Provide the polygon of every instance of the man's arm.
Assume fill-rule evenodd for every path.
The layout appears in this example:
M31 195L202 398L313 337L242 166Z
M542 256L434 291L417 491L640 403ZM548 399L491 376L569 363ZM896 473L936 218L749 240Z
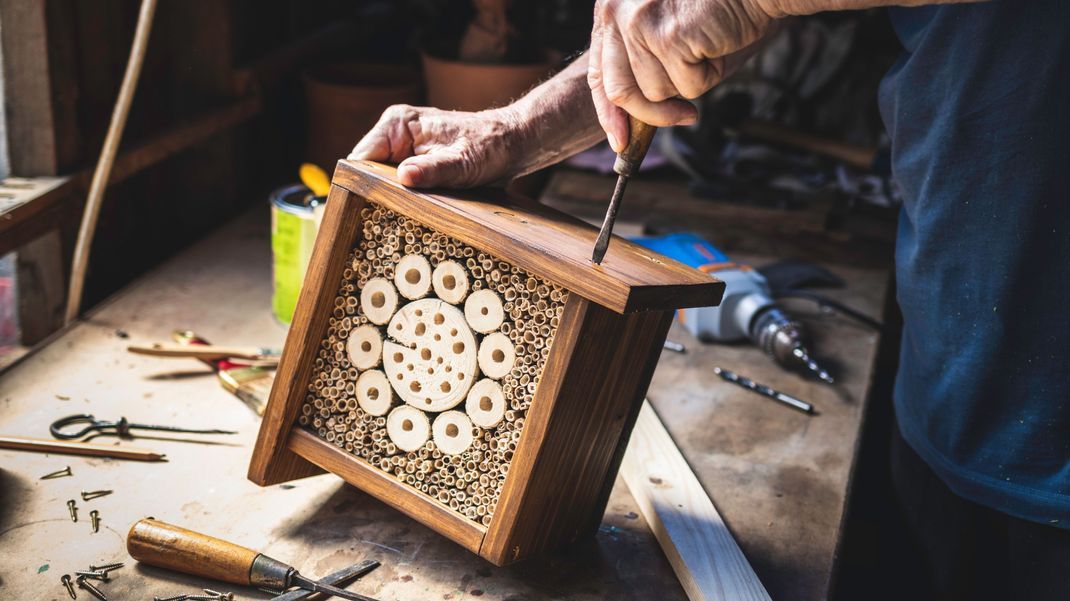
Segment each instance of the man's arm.
M397 105L389 108L374 127L354 148L348 158L394 162L399 163L398 176L402 184L415 187L470 187L506 181L560 161L600 141L604 135L598 123L586 78L588 59L584 54L559 73L508 106L474 113Z

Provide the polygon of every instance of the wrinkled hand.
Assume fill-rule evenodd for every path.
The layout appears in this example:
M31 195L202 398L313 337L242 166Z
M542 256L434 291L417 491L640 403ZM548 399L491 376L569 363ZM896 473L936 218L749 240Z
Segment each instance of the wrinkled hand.
M440 110L433 108L396 105L388 108L377 123L354 148L348 158L399 163L397 171L399 183L411 187L472 187L509 180L520 174L514 170L527 150L522 125L510 110L504 109L487 110L478 113Z
M588 71L588 81L599 120L614 150L620 151L628 137L627 113L654 126L690 124L698 117L695 107L684 99L697 98L733 72L750 54L744 51L765 35L773 19L753 0L598 0L595 7Z

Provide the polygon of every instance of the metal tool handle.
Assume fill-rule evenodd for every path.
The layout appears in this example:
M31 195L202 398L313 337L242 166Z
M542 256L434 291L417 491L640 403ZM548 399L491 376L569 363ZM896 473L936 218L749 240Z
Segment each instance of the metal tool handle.
M54 438L65 440L72 440L81 438L91 432L101 430L106 427L114 427L118 428L120 422L106 422L98 421L92 414L74 414L54 421L50 426L50 432ZM76 431L65 431L64 428L75 424L88 424L87 426Z
M127 538L127 550L132 557L143 563L176 571L239 585L251 585L250 575L254 562L260 554L253 550L222 540L149 518L138 521L132 526Z
M653 137L657 130L655 126L650 125L629 115L629 138L626 146L617 156L613 169L619 175L630 177L638 170L650 146Z

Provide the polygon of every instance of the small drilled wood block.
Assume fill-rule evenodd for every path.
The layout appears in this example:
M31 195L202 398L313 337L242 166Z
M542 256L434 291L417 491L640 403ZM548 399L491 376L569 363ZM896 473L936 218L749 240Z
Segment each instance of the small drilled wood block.
M588 259L597 230L552 209L496 191L468 191L455 197L409 190L396 183L393 167L341 160L250 467L250 479L264 486L329 470L500 566L571 541L596 529L675 309L719 303L723 283L617 237L600 266Z

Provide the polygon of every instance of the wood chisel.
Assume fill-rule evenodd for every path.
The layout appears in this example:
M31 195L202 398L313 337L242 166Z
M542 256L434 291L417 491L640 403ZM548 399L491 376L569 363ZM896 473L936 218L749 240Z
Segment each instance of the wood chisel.
M629 178L637 172L648 150L657 128L633 117L629 116L629 139L624 149L618 154L613 167L614 172L618 174L618 179L600 231L595 243L592 259L593 263L600 264L606 253L622 197Z
M320 583L335 586L344 586L369 573L381 565L378 560L364 560L358 564L333 572L320 579ZM297 589L274 597L269 601L303 601L316 593L312 591Z
M251 586L276 591L284 591L292 587L355 601L376 601L372 598L316 581L299 574L294 567L242 546L149 518L138 521L132 526L127 538L127 550L132 557L142 563L239 585Z

